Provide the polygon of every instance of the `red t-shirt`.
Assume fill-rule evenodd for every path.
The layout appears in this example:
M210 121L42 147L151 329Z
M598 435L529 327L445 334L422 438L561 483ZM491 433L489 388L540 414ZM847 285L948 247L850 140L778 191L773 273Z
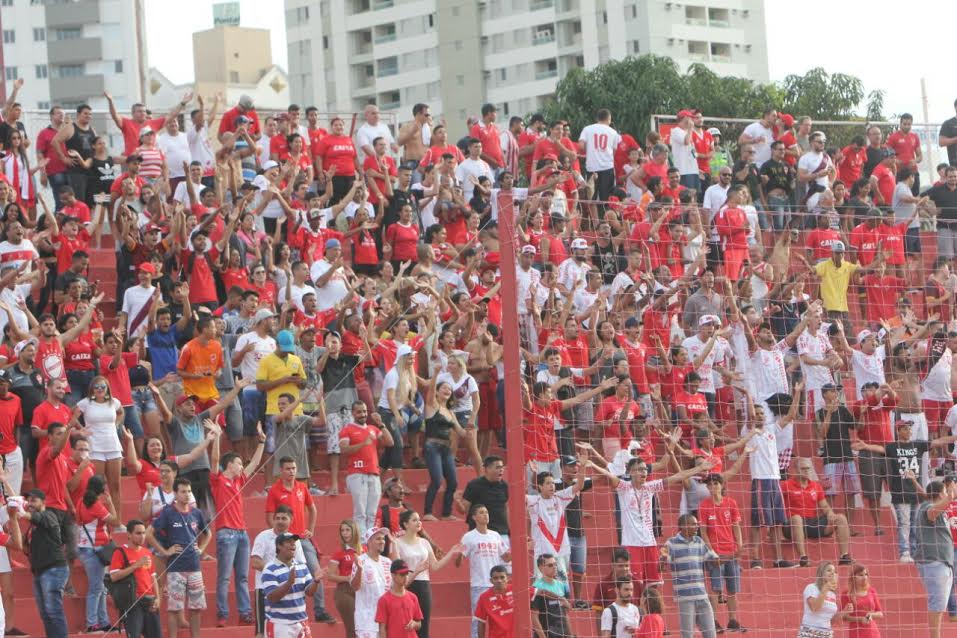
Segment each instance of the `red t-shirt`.
M670 372L662 375L661 384L662 397L677 404L679 395L684 393L684 382L687 375L694 370L694 366L690 363L683 366L679 366L673 365Z
M351 138L345 136L327 135L319 141L315 156L321 157L323 170L327 170L333 165L336 169L335 176L354 176L356 171L355 166L356 150Z
M67 510L67 494L66 483L71 476L67 456L62 449L55 457L49 445L47 445L38 452L36 464L38 486L46 493L46 506L61 510ZM42 439L46 443L46 438ZM79 507L79 503L74 504Z
M849 186L861 178L863 166L866 162L866 148L862 147L856 151L849 145L842 149L843 160L837 166L839 179Z
M120 195L122 192L122 184L126 179L131 177L128 171L120 174L117 178L115 178L110 188L111 194ZM133 180L135 185L135 189L134 193L136 197L140 196L142 187L146 184L145 180L138 175Z
M663 617L659 614L647 614L642 616L640 624L634 638L663 638L665 629L665 625Z
M888 275L883 277L873 274L863 276L862 281L867 297L866 312L868 322L878 322L882 320L889 320L896 315L896 303L906 284L904 279Z
M896 185L896 177L891 169L881 163L876 166L872 172L872 177L877 179L877 188L883 199L883 205L888 206L892 205L893 199L893 195ZM875 204L878 199L875 197Z
M363 163L363 170L371 169L380 173L384 172L393 178L397 177L397 170L394 159L391 156L387 155L377 159L375 156L367 156ZM379 203L379 198L370 187L368 190L368 201L375 206ZM386 189L385 184L385 180L380 178L374 178L373 180L381 193L385 194ZM385 165L380 167L379 159Z
M350 547L345 549L340 549L330 555L329 562L337 562L337 574L340 576L351 576L357 555L355 548Z
M589 367L589 363L588 359L589 351L588 343L585 335L579 333L575 340L569 340L564 337L555 340L552 345L561 352L563 365L574 368L585 368ZM585 385L586 381L583 377L575 377L575 385Z
M888 136L885 145L894 150L898 161L913 169L916 165L915 159L917 150L920 148L920 138L913 132L904 133L898 130Z
M270 138L269 145L270 155L274 154L278 156L279 161L283 162L289 158L289 147L286 139L286 135L280 133Z
M723 472L723 466L725 454L725 450L724 446L713 448L709 451L698 447L695 443L692 448L693 453L696 458L700 457L711 462L712 466L708 473L719 473ZM698 479L703 478L699 474Z
M247 124L247 130L254 139L258 137L260 133L260 122L258 114L255 110L250 110L240 114L238 105L223 113L222 119L217 133L221 135L226 132L231 132L235 131L237 127L235 121L241 115L248 118L252 121Z
M643 183L647 184L648 180L653 177L656 177L660 178L662 186L667 183L667 173L669 166L666 160L663 164L650 160L643 163L641 166L644 170L645 176Z
M621 139L614 153L614 165L616 178L621 180L624 175L624 166L628 164L628 156L631 150L641 148L635 139L629 134L622 134Z
M648 348L644 343L631 344L623 337L618 340L627 357L629 365L629 375L638 392L642 394L650 393L650 389L647 377L646 364L648 353Z
M277 480L275 484L271 487L267 496L265 513L274 513L279 505L286 505L292 509L292 520L289 531L297 535L303 535L306 529L306 507L312 506L314 502L307 487L303 482L295 481L292 489L287 489L281 480Z
M17 438L15 432L15 427L23 424L23 419L20 398L9 391L5 397L0 398L0 455L5 455L13 452L18 447Z
M417 224L412 224L405 226L399 223L395 223L388 226L385 235L385 240L392 245L392 250L391 261L417 261L417 247L419 239L419 230Z
M419 164L419 168L421 169L431 165L436 165L440 163L443 155L447 153L453 155L457 164L463 162L465 158L461 150L455 144L448 144L445 146L431 146L426 152Z
M385 625L386 633L386 638L416 638L417 634L415 630L405 629L411 621L422 621L423 615L417 597L413 592L407 590L403 595L399 596L388 590L378 599L375 621Z
M473 616L486 624L486 638L513 638L514 601L512 584L508 584L505 593L497 593L494 588L489 589L482 593L477 602Z
M890 413L897 404L897 400L887 395L881 400L874 396L856 403L852 407L852 412L860 424L857 437L866 443L877 445L882 445L893 442L894 438L890 420Z
M374 235L368 229L363 229L350 238L352 243L352 260L353 264L369 265L374 265L378 263L380 259L377 246ZM355 228L355 223L353 220L351 228Z
M112 396L120 402L122 406L128 407L133 405L129 375L129 368L139 365L138 354L130 352L123 352L117 366L111 370L110 366L113 361L113 356L104 354L100 356L99 363L101 373L108 381Z
M747 218L745 213L742 209L735 207L733 208L727 208L718 214L715 220L715 226L719 235L723 240L725 249L748 249L747 239L748 231Z
M71 498L74 503L78 503L82 497L86 490L87 484L90 478L95 475L95 470L91 462L84 469L76 487L69 492ZM70 479L76 474L79 468L79 464L72 460L72 458L68 458L67 461L69 476Z
M636 402L629 400L622 401L611 395L602 401L595 415L595 421L599 423L610 420L611 424L603 427L603 438L619 438L621 443L624 448L631 439L630 433L630 422L640 414L640 408Z
M32 426L46 432L51 423L57 422L67 425L71 419L72 413L71 409L64 402L55 407L47 399L36 407L33 413L32 420ZM39 450L42 452L48 445L48 438L44 437L39 440Z
M701 525L707 533L712 549L720 555L732 555L738 549L733 530L733 526L741 523L741 516L737 505L734 499L728 496L724 496L720 504L716 504L710 497L704 499L699 503L698 516Z
M881 246L882 252L887 254L886 263L892 265L903 265L905 262L905 256L904 239L908 223L907 221L902 223L889 225L883 224L877 227L878 235Z
M816 261L830 258L832 254L832 245L841 239L838 231L829 228L825 229L816 228L809 233L806 239L806 247L812 251L812 259Z
M315 157L317 153L318 142L324 137L328 135L328 131L318 126L316 129L311 129L307 128L307 131L309 139L309 149L312 156Z
M153 586L154 565L151 551L145 546L134 548L129 545L125 544L114 552L110 566L110 572L118 571L136 563L140 558L144 557L148 559L147 563L133 572L136 585L136 594L138 598L147 595L154 595Z
M90 332L85 332L69 342L65 346L65 366L67 370L94 370L95 368L93 359L96 345Z
M46 126L38 135L36 141L36 149L37 153L42 154L48 161L44 169L47 175L55 175L65 172L66 168L59 156L53 148L53 140L59 130L50 126ZM61 149L66 156L67 151L66 146L61 143Z
M482 153L492 159L498 167L503 167L504 161L501 146L500 132L494 121L487 125L480 123L473 125L470 131L472 137L477 138L482 144Z
M377 443L361 447L347 459L347 474L368 474L379 475L379 470ZM356 445L368 439L371 433L378 441L380 430L372 425L361 425L354 423L350 423L342 429L339 435L341 441L346 440L348 445Z
M945 513L948 519L954 545L957 547L957 500L950 503Z
M81 224L89 223L91 220L91 213L89 208L83 201L76 200L73 205L69 206L64 205L61 211L63 215L77 218Z
M122 125L121 129L124 141L124 155L129 156L139 147L140 137L140 133L142 129L148 127L157 133L162 131L165 125L166 117L147 119L140 125L130 118L121 118Z
M844 609L849 604L853 605L853 617L861 617L870 612L882 612L883 609L878 596L873 587L869 587L867 592L862 596L856 596L852 599L847 591L842 593L840 599L840 609ZM847 623L849 638L881 638L881 634L876 620L872 620L868 623L852 622Z
M246 526L243 507L242 490L247 481L247 476L242 472L233 479L229 479L221 472L209 473L209 484L217 512L217 530L226 528L237 530L245 530Z
M780 483L788 516L800 516L806 520L818 517L818 503L825 498L824 490L820 483L810 480L807 485L802 487L797 479L792 478Z
M797 145L797 140L793 130L788 130L778 137L776 141L780 141L784 144L785 150L790 149ZM796 165L798 159L792 155L786 154L784 158L785 162L792 167Z
M61 274L67 271L71 264L74 253L81 250L89 252L90 241L92 237L84 227L80 227L79 231L75 237L71 239L61 233L52 238L52 242L60 246L56 248L57 266L57 274Z
M525 446L525 461L539 461L545 463L555 461L558 457L557 445L554 432L556 422L560 422L561 401L553 400L546 408L533 401L531 408L523 410L523 426Z
M78 542L89 543L92 538L94 547L100 547L107 544L110 539L104 520L111 515L105 505L99 501L95 501L89 508L81 501L76 506L76 524L81 528L76 531ZM48 501L47 506L51 506Z
M861 266L868 266L874 259L877 251L880 235L877 228L870 228L867 221L856 226L851 232L849 239L851 246L856 250L858 261Z
M692 142L696 153L696 159L699 171L710 175L710 158L701 157L713 151L713 137L706 129L693 129L691 134L692 138Z
M218 257L218 250L213 247L208 250L209 260L202 254L194 254L191 249L183 250L181 254L181 262L183 266L183 272L188 275L189 293L190 304L217 302L217 298L214 274L209 262L215 262Z

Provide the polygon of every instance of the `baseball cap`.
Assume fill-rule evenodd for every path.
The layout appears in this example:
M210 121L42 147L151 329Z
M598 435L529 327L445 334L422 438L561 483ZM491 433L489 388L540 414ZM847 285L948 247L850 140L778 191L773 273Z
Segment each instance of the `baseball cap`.
M563 466L572 466L578 464L578 460L575 456L571 455L563 455L560 459L560 464Z
M246 94L242 94L238 101L239 106L245 109L249 109L253 108L254 103L252 97Z
M537 250L534 245L526 244L521 249L521 254L529 254L533 255L537 254Z
M279 167L279 163L273 160L268 160L263 164L262 168L264 172L273 168L275 168Z
M794 123L794 117L789 114L781 114L780 117L781 122L788 128L792 127Z
M831 245L832 252L841 252L841 253L845 252L845 244L841 241L836 241Z
M587 241L583 238L577 238L572 241L571 246L572 249L587 249L588 247Z
M282 330L277 333L276 340L277 344L282 352L290 353L295 351L295 341L292 333L288 330Z
M287 532L284 532L277 535L275 539L275 543L277 546L291 540L297 541L301 539L299 535Z
M411 572L411 570L406 562L402 559L396 559L391 562L390 569L390 573L395 574L407 574Z
M185 403L187 401L199 401L199 397L196 395L187 395L185 394L178 397L175 401L175 406L178 407Z
M155 232L160 232L161 234L163 230L160 226L153 224L152 224L147 227L146 232L147 234Z
M707 132L713 136L721 136L721 132L718 128L714 127L712 127L707 130Z
M863 329L858 333L856 338L859 343L871 336L876 336L876 333L871 331L867 329Z
M363 543L368 543L376 534L382 533L387 535L389 531L387 528L381 527L377 527L373 526L366 531L363 537Z
M701 316L697 325L702 326L710 324L721 325L721 320L717 315L709 314Z
M339 240L334 238L331 238L326 241L325 248L327 250L341 248L341 244Z
M14 356L18 357L24 348L31 344L37 347L38 343L38 339L32 337L25 340L23 340L17 343L14 348Z
M260 308L255 314L253 318L253 325L257 324L267 319L274 317L275 315L272 311L264 308Z
M147 126L140 129L139 133L139 137L141 138L146 135L155 133L155 132L151 127Z
M313 208L308 211L308 219L314 219L321 218L322 214L322 210L318 208Z
M683 109L677 112L677 119L681 119L685 117L694 117L694 112L691 110L687 109Z
M46 495L44 491L38 488L33 488L27 492L27 498L38 498L42 500L46 500Z
M543 160L548 161L558 161L558 157L553 153L548 153L543 156Z
M156 275L156 268L152 263L148 262L144 262L139 265L138 270L148 273L152 275Z

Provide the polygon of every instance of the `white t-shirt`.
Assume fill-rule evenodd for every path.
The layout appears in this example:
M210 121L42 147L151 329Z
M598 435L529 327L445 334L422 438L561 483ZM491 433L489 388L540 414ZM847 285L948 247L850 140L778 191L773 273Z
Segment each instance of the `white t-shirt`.
M884 346L878 346L873 354L867 355L859 350L852 350L851 363L855 381L856 396L859 401L862 397L861 386L866 383L875 382L881 385L885 383L884 361L886 356Z
M717 353L716 354L717 342L700 365L695 371L700 375L701 379L699 387L699 391L705 393L715 393L715 388L713 377L713 366L715 362ZM687 338L682 342L682 346L688 351L689 360L693 362L704 350L706 345L697 334Z
M528 315L527 301L531 293L532 287L540 284L541 278L541 273L536 269L531 267L526 271L520 265L516 265L516 284L517 292L516 299L518 304L517 309L519 315Z
M801 624L809 628L828 630L832 629L831 620L838 611L838 604L836 592L831 591L827 593L824 603L818 611L812 611L807 602L809 598L815 598L819 596L821 592L815 583L810 583L805 588L802 596L803 608L803 612Z
M259 533L254 540L251 552L251 556L257 556L263 559L265 565L267 565L275 559L276 555L275 543L276 535L274 531L270 528ZM298 563L305 564L306 560L302 549L301 542L297 540L294 559ZM259 570L254 570L254 586L257 590L262 588L261 579L263 573Z
M776 443L779 453L793 448L794 440L794 424L793 420L783 427L780 422L781 417L771 416L769 421L765 426L773 431L775 435Z
M675 126L670 133L670 138L673 162L675 167L678 169L681 175L697 175L699 171L695 156L693 143L691 133Z
M719 183L715 183L706 190L703 199L702 206L707 216L708 223L711 227L710 236L710 241L717 242L719 238L717 231L712 222L719 209L724 205L727 199L727 192L729 187L724 187Z
M657 545L653 531L653 511L652 502L654 494L664 490L664 481L660 480L646 481L640 488L635 489L630 480L621 480L616 489L621 512L622 528L622 546L653 547Z
M499 206L499 198L503 191L499 188L493 188L491 191L490 201L491 211L491 218L494 222L498 220ZM513 202L515 202L514 211L517 217L519 211L519 206L517 203L528 199L528 188L513 188L509 191L512 194Z
M170 178L184 177L183 163L189 164L192 160L192 156L187 135L181 132L174 136L165 133L157 138L157 145L166 157L166 162Z
M121 453L122 449L117 433L117 411L123 409L120 401L114 398L110 401L102 403L85 398L77 403L77 408L83 413L85 426L91 431L90 442L91 452L97 454L110 454Z
M343 210L345 217L350 220L354 218L360 206L357 202L352 201L347 204ZM371 203L365 201L364 206L366 210L369 221L370 220L374 219L376 214L375 209ZM335 220L329 221L329 225L334 224ZM331 213L331 208L327 210Z
M315 290L317 301L317 311L324 311L334 307L349 293L346 284L346 274L340 266L323 287L316 286ZM333 266L327 259L320 259L313 264L310 270L310 276L314 283Z
M798 162L798 169L804 169L810 174L818 171L822 167L822 163L830 164L830 160L824 154L811 151L802 155ZM815 179L817 184L826 188L829 186L829 178L827 173Z
M757 431L750 441L753 451L748 457L751 479L766 479L780 480L780 473L778 463L778 449L775 431L775 426L766 424L763 428Z
M355 137L355 146L360 165L364 162L366 155L362 148L363 145L373 146L373 140L379 137L385 138L390 148L387 152L391 154L391 146L395 141L389 128L384 122L380 121L377 125L373 126L368 123L364 123L357 131Z
M535 557L545 554L552 554L566 557L570 555L570 545L567 532L564 527L565 510L574 497L574 487L570 487L556 491L552 498L546 499L537 494L526 496L526 508L529 515L531 533ZM552 540L546 536L541 526L546 529ZM557 549L553 542L558 544Z
M464 546L463 556L469 560L470 582L470 587L487 587L490 583L490 571L494 567L505 562L503 557L509 550L508 542L497 532L490 529L484 534L475 529L464 534L460 542Z
M568 257L559 266L557 277L557 283L564 285L568 291L574 290L580 280L583 284L586 282L587 274L592 268L591 264L586 260L580 263L573 257Z
M178 202L189 208L190 204L187 185L185 180L178 183L173 196L174 201ZM198 198L201 191L204 187L201 183L193 183L194 192Z
M209 139L207 127L204 125L201 129L197 130L191 123L186 133L187 140L192 159L201 163L205 173L215 169L215 156Z
M813 334L807 328L798 338L796 346L799 355L807 355L813 359L824 360L829 352L833 349L827 337L820 333ZM822 365L810 365L801 360L801 367L807 390L819 390L826 384L834 382L830 368Z
M594 123L583 128L580 134L579 141L584 142L586 157L586 169L590 172L614 169L614 153L621 140L619 133L608 125L600 123Z
M452 411L456 413L467 412L471 412L473 407L472 394L478 392L478 385L472 376L466 373L458 381L454 380L451 374L447 372L443 372L436 379L436 384L444 382L449 383L452 387Z
M952 353L949 348L945 348L944 352L928 373L921 384L921 399L943 402L952 402L951 382L952 374Z
M377 406L387 411L391 410L388 399L388 390L392 389L393 391L397 390L399 377L397 367L393 366L386 374L384 378L380 396Z
M262 217L267 218L279 218L284 212L282 206L279 202L278 198L274 197L266 204L262 212ZM257 175L253 180L252 184L259 189L256 200L257 206L264 194L269 190L271 185L264 175Z
M21 302L25 302L26 298L31 295L31 284L27 283L17 285L12 288L3 288L0 292L0 300L9 306L15 323L21 330L25 332L29 330L29 321L27 315L17 306ZM8 317L6 312L0 312L0 335L8 322Z
M274 352L276 348L276 343L273 337L269 336L263 338L258 335L253 329L239 336L234 347L233 352L238 352L244 349L247 344L253 344L253 349L245 354L240 363L240 371L243 379L250 380L255 380L260 361L265 357Z
M615 630L615 635L610 638L633 638L634 634L640 623L640 613L639 609L635 604L628 603L622 607L616 602L611 604L617 609L617 622ZM602 632L607 631L611 631L613 622L611 605L603 610L600 620L600 629Z
M18 267L25 261L29 262L35 259L39 258L39 254L31 240L24 238L18 244L14 244L9 241L0 242L0 265ZM29 273L32 269L32 264L26 268L25 272Z
M474 192L474 185L467 177L474 176L476 180L485 175L491 182L492 178L492 172L488 164L482 159L475 160L467 158L455 168L455 176L463 190L464 198L466 202L470 202Z
M126 328L130 337L141 336L145 333L148 323L145 317L140 320L136 333L131 332L133 325L133 321L139 314L155 293L155 285L144 289L140 284L126 289L124 293L122 308L122 312L127 313L127 324Z
M785 362L785 354L790 350L785 340L780 340L769 351L759 347L751 356L751 366L750 371L753 377L755 392L755 399L762 402L775 393L783 393L787 394L790 392Z
M754 151L754 163L761 166L771 158L770 144L774 141L774 137L773 130L764 126L759 120L750 124L744 129L743 133L754 139L763 138L762 142L752 142L751 145Z
M374 560L366 554L362 554L355 559L362 572L360 587L355 596L355 609L354 618L356 630L364 632L378 632L378 624L375 620L376 611L379 598L391 587L392 578L390 570L391 560L384 556L380 556L378 560Z
M292 298L291 301L294 307L299 311L304 312L304 307L302 299L305 294L310 293L316 294L313 286L307 283L301 286L293 283L289 286ZM279 287L278 299L280 303L286 302L286 286Z

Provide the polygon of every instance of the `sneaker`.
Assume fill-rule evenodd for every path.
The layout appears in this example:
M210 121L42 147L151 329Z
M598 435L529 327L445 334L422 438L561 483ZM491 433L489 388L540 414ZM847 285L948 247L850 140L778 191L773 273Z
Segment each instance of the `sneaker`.
M309 488L310 495L315 496L325 496L326 492L317 486L313 486Z
M793 562L785 560L778 560L773 562L773 568L791 568L796 567L796 564Z
M900 557L899 562L908 564L916 562L911 556L909 552L903 552Z
M753 569L762 569L763 566L761 561L759 560L752 560L750 563L750 568Z
M720 634L724 634L725 630L716 620L714 623L715 629L715 633Z
M216 626L218 628L225 628L227 625L227 619L223 617L217 617Z
M733 632L746 633L747 629L740 625L740 623L735 619L729 619L727 626L727 632Z
M240 615L240 625L255 625L256 623L254 616L252 614Z
M853 560L850 554L842 554L839 559L839 565L849 565L853 563Z
M329 624L334 624L338 621L324 610L315 614L314 621L317 622Z
M586 610L590 609L590 604L583 600L576 600L574 604L574 608L581 610Z
M810 561L808 556L801 556L799 560L799 563L800 567L805 567L809 566Z
M5 636L27 636L30 635L16 627L10 627L5 629Z
M90 634L95 633L103 633L104 629L97 625L92 625L85 628L84 633Z

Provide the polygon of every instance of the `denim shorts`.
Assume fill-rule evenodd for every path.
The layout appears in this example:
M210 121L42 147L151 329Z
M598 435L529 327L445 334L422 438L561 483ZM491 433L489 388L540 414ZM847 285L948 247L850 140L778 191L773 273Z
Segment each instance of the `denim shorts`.
M954 570L946 563L939 561L931 562L918 562L917 566L920 577L927 593L927 599L928 611L934 613L941 613L946 611L948 599L953 585Z
M570 546L570 571L574 574L585 574L587 547L587 541L585 536L576 536L568 535Z
M147 387L146 389L132 390L133 407L137 410L140 419L142 420L143 415L148 413L157 411L158 409L151 390Z
M123 425L133 434L134 438L144 438L144 431L141 422L139 413L135 405L131 406L124 406L124 420Z
M736 559L725 560L727 561L713 562L709 562L707 569L712 591L717 592L723 591L728 594L737 594L740 590L740 567Z

